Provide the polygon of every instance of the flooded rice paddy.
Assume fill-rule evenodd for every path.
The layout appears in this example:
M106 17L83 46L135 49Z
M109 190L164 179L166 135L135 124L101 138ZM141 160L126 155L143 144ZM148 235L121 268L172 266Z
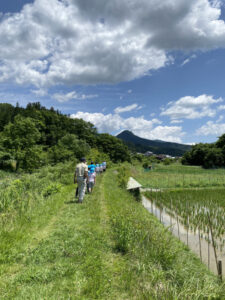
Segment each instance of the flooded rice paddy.
M217 275L218 273L214 249L211 242L209 244L206 239L213 240L209 232L209 236L200 236L199 232L194 232L184 227L179 220L178 216L171 217L167 212L165 208L160 208L156 206L154 202L142 195L142 203L145 208L151 213L157 217L165 227L166 227L171 231L173 235L180 239L183 243L187 245L191 251L197 255L201 260L213 273ZM216 252L217 257L217 261L222 261L222 267L223 265L222 274L223 278L225 278L225 248L221 249L217 249Z

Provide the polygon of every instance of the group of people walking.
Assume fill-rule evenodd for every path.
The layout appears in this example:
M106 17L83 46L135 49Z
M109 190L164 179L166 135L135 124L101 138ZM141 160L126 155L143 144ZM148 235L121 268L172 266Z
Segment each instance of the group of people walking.
M87 192L91 193L95 184L96 180L96 176L100 174L105 171L106 171L106 163L105 161L100 164L98 163L94 164L93 160L89 166L85 158L81 158L79 163L77 165L75 170L74 179L74 183L77 183L78 185L76 193L76 196L78 196L78 202L82 204L85 195L86 189L87 186Z

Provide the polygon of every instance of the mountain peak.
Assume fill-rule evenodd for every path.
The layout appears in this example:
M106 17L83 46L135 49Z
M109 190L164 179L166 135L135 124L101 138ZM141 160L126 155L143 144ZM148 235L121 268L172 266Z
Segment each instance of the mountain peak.
M191 146L177 143L163 141L161 140L151 140L142 138L138 136L137 136L132 132L128 130L123 131L117 135L117 137L123 140L125 144L129 145L128 146L132 151L141 152L143 153L147 151L151 151L155 153L156 154L166 154L174 156L182 156L186 151L190 150Z

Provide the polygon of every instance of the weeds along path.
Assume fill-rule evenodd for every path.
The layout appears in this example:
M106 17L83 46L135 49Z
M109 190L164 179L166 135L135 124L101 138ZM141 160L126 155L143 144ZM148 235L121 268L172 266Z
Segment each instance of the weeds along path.
M45 207L36 208L36 213L32 212L33 216L30 222L25 219L18 220L12 227L6 226L5 231L1 230L0 234L1 238L0 249L0 300L3 296L7 298L11 288L11 283L24 268L26 264L27 259L32 251L35 251L51 233L54 229L56 221L62 213L63 210L61 209L64 204L64 199L71 199L71 194L74 190L74 186L69 185L62 188L62 191L47 202Z
M98 178L98 182L92 195L86 195L85 200L83 204L78 204L72 201L74 194L74 186L67 186L65 190L57 196L60 204L52 217L47 219L41 215L34 228L24 233L24 237L15 243L11 242L11 256L8 256L6 261L1 260L0 269L0 299L127 299L126 289L121 290L121 277L126 271L126 261L119 253L115 253L111 238L109 221L107 215L107 209L104 197L104 176Z

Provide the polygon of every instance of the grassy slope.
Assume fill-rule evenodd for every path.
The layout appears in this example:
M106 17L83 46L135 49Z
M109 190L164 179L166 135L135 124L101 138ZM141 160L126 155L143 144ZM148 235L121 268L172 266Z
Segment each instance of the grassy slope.
M49 203L49 209L42 213L40 217L35 219L33 226L24 231L18 230L19 238L11 242L10 250L4 262L4 255L0 265L0 299L197 299L210 298L217 295L219 299L223 299L222 288L217 283L214 276L208 273L205 267L165 230L157 220L153 217L125 191L118 188L115 181L115 174L109 171L104 177L98 178L98 182L93 195L88 195L82 205L71 203L74 193L74 185L66 186L58 195L51 196L53 201Z

